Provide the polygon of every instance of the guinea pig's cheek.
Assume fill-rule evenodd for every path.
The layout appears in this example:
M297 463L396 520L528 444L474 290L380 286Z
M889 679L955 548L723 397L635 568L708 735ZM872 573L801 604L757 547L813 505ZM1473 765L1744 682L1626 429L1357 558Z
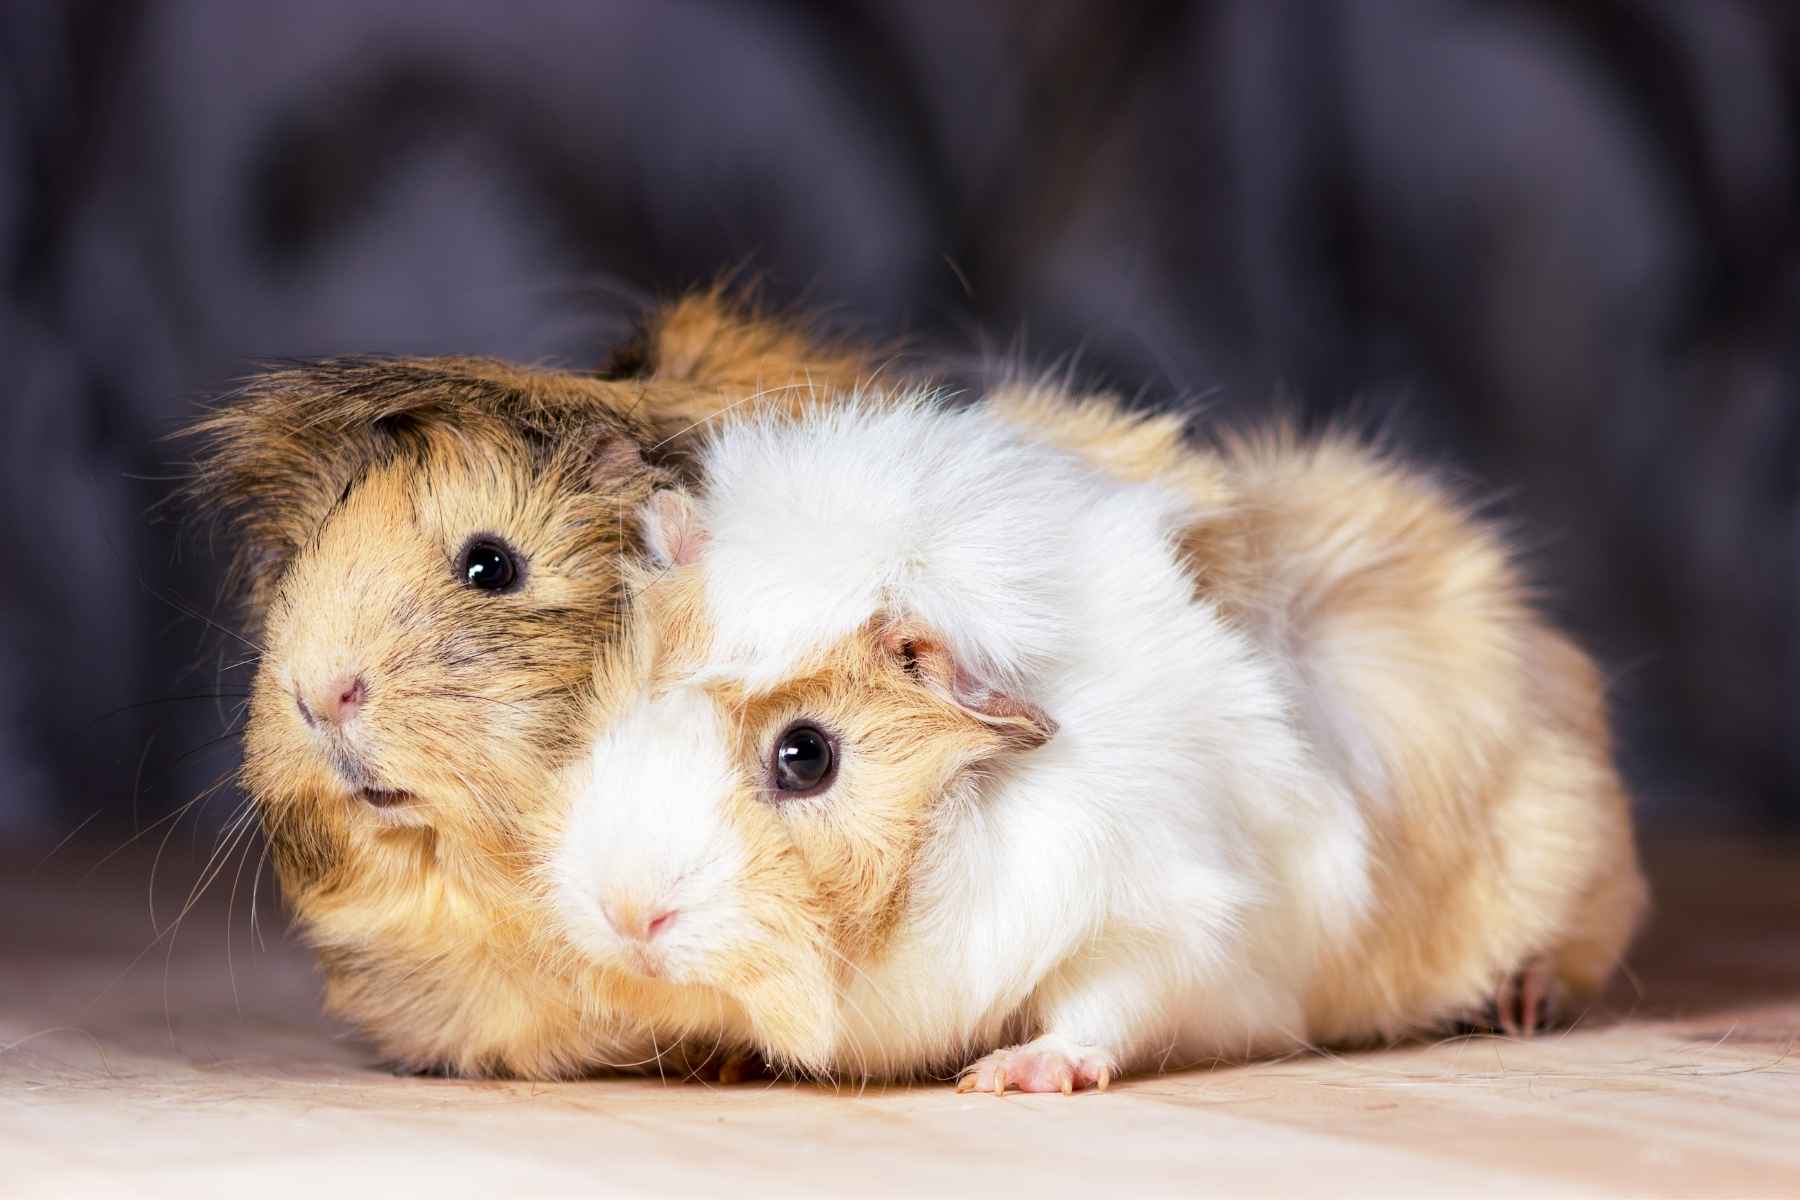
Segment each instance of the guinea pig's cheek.
M729 891L717 891L703 900L694 896L681 896L680 918L671 926L661 945L666 974L672 981L727 986L741 971L740 959L766 943L765 931L755 922L737 896Z

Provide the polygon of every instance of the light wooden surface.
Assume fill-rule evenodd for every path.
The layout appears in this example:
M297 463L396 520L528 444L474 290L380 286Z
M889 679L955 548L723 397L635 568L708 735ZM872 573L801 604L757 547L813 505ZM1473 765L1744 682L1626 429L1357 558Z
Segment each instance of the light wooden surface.
M637 1079L554 1085L395 1078L379 1070L364 1046L316 1014L317 982L304 952L280 935L265 879L258 900L266 950L249 938L247 871L228 920L229 874L170 942L151 933L146 859L123 855L83 878L95 855L65 851L40 869L24 863L0 892L0 1195L395 1195L646 1194L1335 1195L1800 1196L1800 848L1710 846L1654 854L1660 921L1633 959L1638 987L1622 986L1610 1016L1531 1043L1479 1038L1334 1058L1314 1057L1126 1082L1104 1096L956 1096L947 1086L834 1091L788 1084L721 1087ZM165 862L158 919L186 892L180 869Z

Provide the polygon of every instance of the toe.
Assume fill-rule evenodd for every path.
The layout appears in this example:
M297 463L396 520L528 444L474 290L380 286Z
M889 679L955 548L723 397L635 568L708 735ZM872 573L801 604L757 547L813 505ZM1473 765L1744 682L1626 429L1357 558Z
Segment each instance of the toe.
M1043 1039L1038 1043L995 1051L966 1068L956 1084L957 1093L990 1092L999 1097L1010 1089L1028 1093L1060 1093L1067 1096L1090 1087L1105 1091L1113 1077L1113 1064L1109 1058L1054 1039Z

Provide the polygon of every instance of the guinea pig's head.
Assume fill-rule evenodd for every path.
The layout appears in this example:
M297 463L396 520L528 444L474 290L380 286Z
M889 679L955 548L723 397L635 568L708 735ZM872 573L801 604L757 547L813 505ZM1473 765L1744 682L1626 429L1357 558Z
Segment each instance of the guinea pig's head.
M874 611L853 631L796 657L780 679L737 674L717 655L703 574L693 559L707 536L681 494L661 491L648 508L646 538L662 566L632 583L628 634L598 657L592 748L562 775L563 807L544 870L567 939L594 962L668 984L718 993L738 1005L766 1054L802 1070L828 1070L837 1055L838 997L849 974L878 959L905 920L916 870L947 807L968 802L979 774L1005 756L1041 745L1055 730L1048 716L970 676L936 632L903 611Z
M259 648L248 711L242 781L257 807L286 898L323 957L332 1007L366 1027L394 1057L413 1064L549 1072L535 1056L544 1039L510 1035L540 1022L528 1009L554 1009L525 971L487 973L502 983L477 987L475 964L528 953L521 820L568 755L596 643L612 636L622 558L635 548L630 513L665 476L639 453L651 436L630 414L630 395L593 380L464 361L338 361L266 375L208 418L198 481L235 532L248 638ZM478 1013L498 1045L528 1047L521 1062L447 1016Z
M385 854L414 862L412 831L439 839L436 857L512 850L517 812L571 747L572 698L586 680L595 644L609 637L616 617L620 559L630 548L620 513L644 493L652 476L627 435L571 428L568 441L550 445L497 426L474 435L421 434L403 440L355 476L292 557L272 595L261 629L263 651L250 702L244 771L288 884L303 886L353 858L360 877Z

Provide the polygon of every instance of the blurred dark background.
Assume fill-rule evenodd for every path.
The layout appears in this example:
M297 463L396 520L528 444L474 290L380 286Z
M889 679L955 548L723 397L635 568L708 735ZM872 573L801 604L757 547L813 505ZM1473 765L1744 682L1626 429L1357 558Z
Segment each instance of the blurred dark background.
M248 680L240 649L184 610L214 611L217 563L155 508L182 467L166 435L260 358L356 351L475 352L596 367L645 301L739 268L763 278L765 297L876 337L906 332L957 362L1015 354L1156 404L1200 405L1224 421L1285 407L1377 422L1518 524L1550 606L1603 658L1645 819L1662 828L1800 829L1800 96L1800 5L1719 0L1501 4L1446 0L1004 3L263 3L9 0L0 11L0 361L6 366L0 842L47 845L81 827L111 835L170 811L234 765L230 719Z

